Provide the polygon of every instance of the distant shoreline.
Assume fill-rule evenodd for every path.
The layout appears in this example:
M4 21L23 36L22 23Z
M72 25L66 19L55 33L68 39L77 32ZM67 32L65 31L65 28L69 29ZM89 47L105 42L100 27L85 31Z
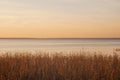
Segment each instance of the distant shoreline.
M120 38L0 38L1 39L90 39L88 40L93 39L105 39L103 40L108 39L120 39Z

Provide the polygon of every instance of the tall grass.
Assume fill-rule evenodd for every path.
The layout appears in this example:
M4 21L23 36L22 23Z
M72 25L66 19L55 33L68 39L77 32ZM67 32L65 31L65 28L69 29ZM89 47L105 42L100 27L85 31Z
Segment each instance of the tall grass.
M38 55L29 54L23 55L25 54L19 54L11 55L7 54L3 56L0 56L0 80L120 80L120 59L118 55L109 56L97 55L91 56L79 54L74 54L74 51L73 54L65 56L65 55L54 54L53 56L45 55L44 56L40 54Z

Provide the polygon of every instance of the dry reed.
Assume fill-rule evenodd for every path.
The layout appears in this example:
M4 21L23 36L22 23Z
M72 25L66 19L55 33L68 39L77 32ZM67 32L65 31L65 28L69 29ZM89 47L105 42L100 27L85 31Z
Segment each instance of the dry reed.
M112 56L98 55L90 56L86 56L83 54L78 54L74 55L74 51L73 54L66 56L64 55L54 54L52 57L48 55L44 55L44 56L40 54L39 55L27 54L18 54L20 53L10 56L12 55L7 54L3 56L0 56L0 80L120 80L120 60L119 56L115 54Z

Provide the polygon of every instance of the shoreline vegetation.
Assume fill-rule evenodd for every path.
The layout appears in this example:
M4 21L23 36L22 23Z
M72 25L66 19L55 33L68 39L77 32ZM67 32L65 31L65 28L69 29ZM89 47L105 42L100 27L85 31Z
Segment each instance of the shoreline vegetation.
M92 57L91 55L86 55L79 53L72 52L71 54L67 55L63 55L64 52L53 54L52 56L47 53L40 52L35 54L29 53L25 53L19 54L19 52L13 55L12 56L9 52L3 55L0 55L0 80L120 80L120 58L119 54L115 53L112 55L95 55L95 53ZM117 51L119 51L118 48ZM42 55L43 54L45 55Z

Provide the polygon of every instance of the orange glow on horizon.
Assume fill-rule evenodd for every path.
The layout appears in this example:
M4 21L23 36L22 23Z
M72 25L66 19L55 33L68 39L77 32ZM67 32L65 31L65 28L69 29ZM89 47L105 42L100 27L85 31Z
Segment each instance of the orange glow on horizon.
M114 1L110 1L106 0L106 2L104 1L100 1L96 0L89 2L91 1L75 0L76 1L69 0L71 1L66 0L62 0L58 2L59 1L52 0L52 3L47 0L42 2L37 0L34 1L30 0L29 5L27 1L22 1L24 0L18 1L17 0L11 1L6 0L4 1L0 1L0 6L1 4L0 10L1 8L0 15L0 38L120 38L120 11L117 9L120 9L120 5L119 7L120 2ZM70 4L75 3L72 5ZM84 5L81 4L85 3L84 4ZM54 6L49 6L52 5Z

